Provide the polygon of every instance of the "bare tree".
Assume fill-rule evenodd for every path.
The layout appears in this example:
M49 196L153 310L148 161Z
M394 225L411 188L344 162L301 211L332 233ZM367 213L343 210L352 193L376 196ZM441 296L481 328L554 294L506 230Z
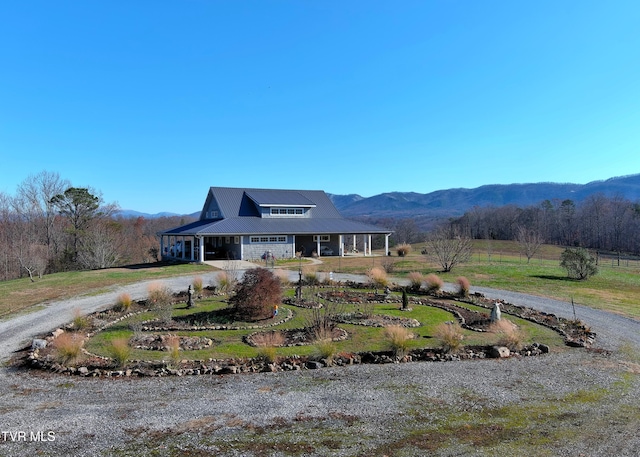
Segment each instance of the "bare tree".
M425 251L423 251L427 258L439 264L442 268L442 272L450 272L455 266L468 261L471 258L472 248L471 238L460 234L455 230L443 227L441 227L434 232L427 238Z
M527 263L529 263L531 258L536 254L543 242L541 234L536 230L526 228L522 226L519 226L516 235L516 239L519 245L521 251L527 258Z

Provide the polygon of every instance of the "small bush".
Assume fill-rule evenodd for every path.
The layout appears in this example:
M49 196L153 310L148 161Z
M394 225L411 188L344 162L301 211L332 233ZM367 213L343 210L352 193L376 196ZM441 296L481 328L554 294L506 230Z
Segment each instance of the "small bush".
M405 355L409 348L409 341L413 336L411 332L405 327L395 325L386 327L385 332L385 336L391 349L395 355L401 357Z
M246 271L243 276L242 280L236 287L235 294L229 301L238 317L244 320L251 321L272 318L274 306L279 305L282 300L282 287L278 278L269 270L262 268L253 268Z
M434 273L428 275L423 279L426 284L427 292L431 293L435 293L439 292L442 288L444 283L442 279Z
M78 332L84 331L91 327L91 321L89 317L82 315L79 309L74 309L74 316L72 321L73 325L73 329Z
M385 259L381 261L381 265L384 270L387 274L392 274L395 270L395 262L390 258L385 258Z
M155 312L158 319L165 324L171 322L173 309L172 303L173 295L171 291L167 286L160 283L151 283L148 288L148 302Z
M367 275L373 287L386 287L388 284L388 279L387 274L383 268L377 267L373 267L367 271Z
M396 251L399 257L404 257L410 253L412 249L411 245L407 243L403 243L396 246Z
M115 362L118 367L123 367L126 363L130 356L131 352L131 348L127 339L125 338L116 338L111 341L108 349L111 357L113 358Z
M224 294L228 294L232 290L234 285L234 281L233 281L228 273L224 271L220 271L217 275L217 282L219 291Z
M311 286L315 286L319 284L319 281L316 270L307 269L303 269L303 275L304 283L307 285Z
M315 347L319 357L322 359L326 360L328 364L331 364L335 355L337 350L335 345L331 339L323 339L316 342Z
M461 276L456 279L458 286L458 294L459 296L464 298L469 296L470 287L470 283L468 279L465 277Z
M180 337L176 335L168 335L165 341L165 347L173 364L177 365L180 359Z
M289 275L289 271L287 270L280 269L277 269L273 270L274 275L278 278L284 288L290 285Z
M267 346L259 348L258 353L258 358L266 363L275 363L277 360L277 351L275 347L271 346Z
M81 353L81 349L83 345L83 339L78 334L65 332L60 335L54 340L53 345L56 351L59 360L64 364L76 361L79 357Z
M131 296L127 293L122 293L117 297L115 305L115 310L125 312L129 311L132 305L132 300Z
M419 290L422 286L423 280L424 282L424 277L422 273L414 271L409 273L408 272L407 278L409 281L411 290Z
M252 338L254 343L259 347L279 347L285 344L286 339L284 335L279 331L272 331L270 332L263 332L255 334Z
M434 335L440 342L441 347L442 347L446 353L455 352L462 347L463 334L461 326L456 322L452 323L441 323L436 327Z
M201 277L197 276L198 277L195 277L192 283L193 290L196 295L201 295L203 291L204 286L203 285L203 280Z
M497 344L508 348L513 351L521 349L525 340L526 336L523 330L507 319L500 319L490 325L488 331L500 335Z

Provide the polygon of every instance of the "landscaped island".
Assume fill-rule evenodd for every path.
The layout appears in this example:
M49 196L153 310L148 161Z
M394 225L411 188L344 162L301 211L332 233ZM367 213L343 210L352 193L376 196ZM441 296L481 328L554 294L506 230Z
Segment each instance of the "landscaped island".
M571 321L530 309L500 302L501 318L495 315L496 302L479 294L447 293L435 288L390 286L381 291L375 283L367 284L308 281L293 285L266 269L254 269L236 286L221 272L216 284L205 287L197 280L188 290L175 295L160 283L150 287L147 300L134 301L122 295L111 309L88 316L78 316L64 328L36 340L26 357L30 366L67 374L87 376L149 376L215 374L296 370L362 363L394 363L416 361L449 361L462 359L537 355L570 346L590 346L595 336L580 321ZM244 306L256 296L260 297L255 308ZM249 286L259 287L254 291L241 289Z

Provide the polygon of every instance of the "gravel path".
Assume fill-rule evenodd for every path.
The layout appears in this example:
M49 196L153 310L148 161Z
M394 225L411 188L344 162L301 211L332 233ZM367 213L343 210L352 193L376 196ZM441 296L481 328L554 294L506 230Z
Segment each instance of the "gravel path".
M446 418L468 417L464 430L475 430L490 411L533 411L543 405L550 410L561 409L556 416L548 417L539 411L528 418L531 428L523 433L546 435L545 455L572 456L640 456L640 439L638 415L640 392L640 360L629 361L628 354L571 349L539 357L493 361L400 364L377 366L368 365L284 373L213 377L118 379L84 379L26 372L5 367L0 368L0 456L47 455L184 455L188 454L233 456L274 455L495 455L461 436L454 447L430 447L429 427ZM0 358L4 359L38 335L70 321L74 308L86 313L110 306L124 290L137 299L145 296L149 282L115 288L107 293L47 304L44 309L0 322ZM598 333L597 347L615 351L619 348L640 347L640 322L604 312L577 306L577 315ZM482 288L472 289L486 295L568 317L574 316L570 304L532 296ZM622 394L605 396L596 403L567 400L580 391L620 390L621 379L627 380ZM498 425L490 430L499 437L500 455L532 455L507 447L514 434L501 438ZM180 277L162 281L175 290L185 290L192 277ZM214 275L202 276L206 285ZM414 431L423 430L419 441ZM540 447L531 448L540 455Z

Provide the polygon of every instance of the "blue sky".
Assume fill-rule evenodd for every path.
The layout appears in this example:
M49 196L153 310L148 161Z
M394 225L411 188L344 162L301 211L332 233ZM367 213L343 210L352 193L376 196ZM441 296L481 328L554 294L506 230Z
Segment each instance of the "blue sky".
M398 1L148 1L57 1L1 2L0 12L0 192L14 194L18 183L43 170L57 172L76 186L90 186L102 192L105 201L142 212L190 212L200 210L210 186L321 189L331 193L369 196L392 191L428 192L450 188L473 188L484 184L552 181L582 183L640 172L640 1Z

